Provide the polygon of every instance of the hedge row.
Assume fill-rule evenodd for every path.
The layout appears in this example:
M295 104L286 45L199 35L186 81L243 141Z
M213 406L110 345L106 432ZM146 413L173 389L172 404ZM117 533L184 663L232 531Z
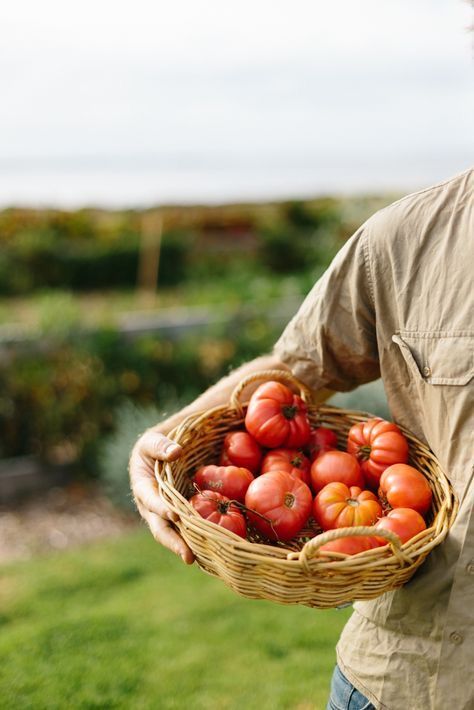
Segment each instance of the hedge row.
M136 286L139 260L138 235L119 244L108 244L100 242L55 242L48 239L35 239L25 248L25 240L20 239L18 243L8 244L0 250L0 295L18 295L45 288L64 288L78 291L100 289L132 287ZM161 253L159 279L160 284L171 287L184 279L187 247L185 238L180 235L168 235L163 241Z
M140 255L140 217L139 213L43 212L9 210L0 213L0 295L19 295L46 288L58 288L72 290L91 290L132 287L136 285ZM196 216L185 229L165 229L161 245L159 283L163 286L174 286L187 279L224 274L234 259L243 256L259 268L285 273L312 268L317 261L328 262L345 236L338 211L332 203L323 202L311 210L302 203L291 203L281 207L278 217L248 219L246 225L218 221L205 223Z

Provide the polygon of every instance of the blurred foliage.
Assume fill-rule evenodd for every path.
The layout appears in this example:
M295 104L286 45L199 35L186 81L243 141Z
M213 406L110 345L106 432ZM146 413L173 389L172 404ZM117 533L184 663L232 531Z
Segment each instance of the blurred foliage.
M260 232L259 254L262 262L267 269L278 274L298 273L306 274L318 266L327 266L343 242L340 238L342 226L341 211L334 200L322 200L315 205L311 206L303 202L294 201L284 206L283 219L263 226Z
M170 402L191 400L232 367L256 356L270 347L277 335L264 320L248 319L239 323L239 339L234 340L231 331L235 324L229 324L203 335L187 337L175 342L150 336L129 340L112 329L52 338L38 344L12 348L4 353L0 361L0 428L3 434L0 444L0 457L33 454L50 463L78 465L89 475L96 475L98 449L101 438L115 428L115 409L127 399L142 406L168 407Z
M36 342L2 346L0 353L0 457L33 454L48 462L74 464L88 475L97 475L99 442L118 427L127 428L134 416L122 408L126 400L154 416L171 402L190 400L233 367L270 349L278 334L272 323L272 302L297 300L307 293L356 226L378 208L389 202L387 198L327 199L246 205L167 207L159 209L164 222L158 282L160 294L184 294L184 305L209 303L215 308L227 305L229 323L200 331L199 335L174 341L151 336L128 339L110 326L86 331L91 325L80 308L78 294L114 289L124 292L136 286L140 257L143 212L87 210L74 211L9 209L0 212L0 295L4 295L0 319L10 325L9 308L13 295L28 294L36 301L35 327L40 336ZM268 318L252 315L254 306L269 307ZM116 465L110 462L104 466L110 472Z
M224 277L239 262L244 271L248 269L281 273L306 272L318 264L327 265L352 228L352 214L348 214L349 226L343 201L330 198L321 198L317 200L249 205L233 205L216 207L162 208L164 231L161 244L159 283L162 288L194 280ZM64 211L8 209L0 212L0 295L21 295L47 288L80 291L132 287L136 285L140 256L143 212L135 211L108 212L97 210Z
M139 435L149 428L179 409L178 401L173 401L170 406L159 409L153 406L142 407L135 405L131 400L126 400L118 406L115 416L115 431L110 435L106 437L99 450L98 461L100 476L104 490L112 501L119 507L130 510L135 509L130 490L128 466L131 451Z

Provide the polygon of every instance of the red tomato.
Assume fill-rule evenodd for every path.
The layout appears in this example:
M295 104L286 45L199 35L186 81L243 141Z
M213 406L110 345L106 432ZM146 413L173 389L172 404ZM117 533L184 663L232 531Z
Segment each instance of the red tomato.
M199 468L193 479L201 491L208 490L216 491L230 499L244 502L247 489L254 478L251 472L245 468L233 466L226 466L209 465Z
M236 506L227 497L215 492L195 494L190 500L190 502L199 514L202 517L230 531L243 538L246 538L246 524L244 516Z
M309 472L311 464L310 460L304 456L301 452L295 449L275 449L266 454L263 460L261 470L261 474L274 470L285 471L291 475L295 476L301 480L309 486L311 481Z
M423 515L431 508L432 494L430 486L426 478L416 469L411 466L404 464L394 464L386 469L382 474L380 481L379 495L383 501L387 501L391 508L411 508Z
M284 385L275 381L268 381L258 387L251 397L245 419L245 426L249 433L263 446L270 448L284 447L296 448L305 446L309 440L310 434L310 426L307 416L307 408L301 398L294 394Z
M313 516L323 530L346 527L373 525L383 514L382 508L376 496L371 492L356 486L347 487L344 483L333 482L326 485L317 495L313 503Z
M317 427L319 428L312 429L311 432L309 443L306 447L312 461L322 453L329 450L337 448L337 444L338 442L336 433L331 429L323 427Z
M358 462L355 457L348 453L335 450L330 450L322 454L313 461L311 468L311 477L313 490L316 494L327 484L333 482L339 482L344 483L348 486L353 486L364 487L364 479Z
M375 528L382 528L390 530L398 535L402 543L406 542L422 531L426 529L426 525L422 516L417 512L410 508L396 508L383 517L376 523ZM375 537L380 545L385 545L389 543L385 538Z
M255 479L248 488L245 500L245 504L248 509L248 515L255 527L265 536L274 540L288 540L296 536L305 525L311 512L312 502L312 495L308 486L300 480L283 471L272 471ZM260 516L264 516L268 520L265 520ZM255 511L258 515L250 511Z
M237 431L227 434L224 440L220 461L220 465L232 465L245 468L255 474L258 472L262 458L262 452L260 447L253 437L246 432Z
M366 421L353 425L348 433L347 451L357 457L360 463L367 485L373 489L377 489L381 475L388 466L397 463L405 463L408 459L408 444L406 439L399 429L396 424L377 418L373 418Z
M320 551L326 551L344 553L344 554L353 555L379 546L375 538L368 536L348 536L326 543L319 548Z

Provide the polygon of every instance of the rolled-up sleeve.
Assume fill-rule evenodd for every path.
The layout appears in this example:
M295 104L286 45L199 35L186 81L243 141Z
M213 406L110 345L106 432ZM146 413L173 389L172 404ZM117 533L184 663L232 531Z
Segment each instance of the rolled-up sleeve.
M288 324L273 349L274 355L291 369L293 374L315 390L325 388L337 391L345 391L378 378L380 373L375 324L375 310L373 300L368 235L364 224L338 253L325 273L308 294L297 313Z

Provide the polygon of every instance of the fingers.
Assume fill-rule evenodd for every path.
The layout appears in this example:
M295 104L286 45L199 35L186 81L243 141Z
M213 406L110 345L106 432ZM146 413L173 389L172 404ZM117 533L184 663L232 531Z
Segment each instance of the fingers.
M139 439L135 447L139 451L142 456L146 456L155 459L169 461L173 461L181 455L182 451L182 447L161 433L153 430L148 430Z
M139 511L147 523L155 540L182 558L186 564L192 564L194 561L194 556L191 550L177 532L172 528L168 522L158 515L151 513L138 504Z
M144 474L139 477L133 485L133 491L136 502L150 512L174 522L178 520L177 514L170 510L158 495L158 486L156 480L149 475Z
M140 438L135 445L130 458L130 480L136 504L139 512L148 525L155 539L160 543L181 557L186 564L193 564L194 556L190 548L169 523L179 521L179 516L169 509L158 493L158 486L154 473L154 465L156 460L172 461L179 457L183 448L159 432L148 429Z

